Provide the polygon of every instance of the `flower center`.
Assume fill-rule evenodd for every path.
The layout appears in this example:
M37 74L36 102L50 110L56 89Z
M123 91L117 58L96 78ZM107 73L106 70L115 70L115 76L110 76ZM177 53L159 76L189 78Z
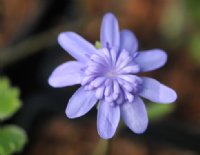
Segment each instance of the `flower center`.
M120 53L118 53L113 49L101 48L103 49L98 49L98 53L91 56L84 71L85 75L81 83L85 90L95 91L95 94L98 99L103 99L114 104L120 104L124 102L132 102L134 98L134 94L138 91L138 87L140 83L141 85L141 79L137 76L133 74L135 74L139 72L139 66L134 62L134 58L128 51L124 50L120 51Z
M115 71L111 71L109 72L105 75L109 78L114 78L118 75L117 74Z

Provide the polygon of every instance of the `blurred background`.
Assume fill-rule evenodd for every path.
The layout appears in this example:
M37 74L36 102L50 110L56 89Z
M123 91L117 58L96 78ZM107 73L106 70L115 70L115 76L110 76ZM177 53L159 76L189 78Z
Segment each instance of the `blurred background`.
M57 35L63 31L74 31L78 33L88 40L93 43L99 39L99 31L102 17L107 11L112 12L118 17L121 30L127 28L132 30L138 38L140 50L159 48L164 49L168 54L168 63L161 69L144 74L155 78L176 90L178 95L178 99L172 108L168 108L166 111L162 112L162 106L156 110L150 110L150 123L146 132L142 135L136 135L126 128L123 128L114 138L112 142L110 155L196 155L200 154L200 0L105 0L50 0L46 1L34 0L0 0L0 77L5 77L10 80L10 85L18 88L20 92L21 108L11 117L0 123L0 125L14 124L24 129L28 136L28 140L24 148L17 154L22 155L89 155L93 153L98 143L99 137L96 130L96 108L83 117L73 120L66 119L65 110L69 98L79 86L56 89L51 88L47 82L49 76L55 67L63 62L73 59L57 44ZM146 103L150 106L154 103ZM165 113L164 117L161 113Z

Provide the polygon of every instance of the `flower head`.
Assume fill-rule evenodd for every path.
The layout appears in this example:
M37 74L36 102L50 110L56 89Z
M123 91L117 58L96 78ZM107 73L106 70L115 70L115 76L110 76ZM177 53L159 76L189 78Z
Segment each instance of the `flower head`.
M72 56L78 61L70 61L59 66L55 69L49 79L49 84L54 87L60 87L69 86L77 84L81 84L81 86L70 99L66 109L66 115L70 118L76 118L86 114L99 100L97 119L97 126L99 135L105 139L111 138L114 134L118 125L121 115L126 125L135 133L142 133L147 129L148 119L146 109L141 96L151 101L159 103L171 103L175 101L177 97L175 91L168 87L151 78L145 77L140 77L136 74L140 72L150 71L161 67L166 63L167 57L166 53L162 50L156 49L139 52L137 39L131 31L125 30L120 31L116 17L112 13L107 13L103 18L101 29L100 39L102 47L98 49L79 35L73 32L64 32L59 35L58 40L59 44Z

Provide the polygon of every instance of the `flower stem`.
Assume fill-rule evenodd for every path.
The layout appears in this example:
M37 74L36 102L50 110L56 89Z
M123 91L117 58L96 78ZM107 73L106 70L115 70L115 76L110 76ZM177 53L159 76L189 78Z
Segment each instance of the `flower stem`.
M92 154L93 155L110 155L111 151L112 141L114 140L110 139L108 140L100 139L99 139L98 143Z
M98 143L93 152L92 155L110 155L112 150L112 146L113 138L112 138L108 140L100 139L98 142ZM120 130L124 127L124 124L120 121L118 128L116 132L116 134L118 134Z
M105 155L110 155L112 150L112 143L113 139L109 139L107 143L107 149Z
M108 140L100 139L99 139L98 143L95 148L92 154L93 155L105 155L107 152L108 144Z

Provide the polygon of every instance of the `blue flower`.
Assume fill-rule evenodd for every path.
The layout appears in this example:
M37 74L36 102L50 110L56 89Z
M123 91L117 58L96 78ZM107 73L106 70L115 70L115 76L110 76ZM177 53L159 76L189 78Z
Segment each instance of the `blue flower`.
M139 77L137 74L141 72L151 71L161 67L166 63L167 57L166 53L160 49L156 49L139 52L137 39L131 31L125 30L120 31L116 17L112 13L107 13L103 18L100 35L101 47L100 49L95 48L93 45L77 34L73 32L62 32L58 37L58 41L61 47L77 60L75 61L69 61L59 66L54 70L49 79L49 84L54 87L58 87L71 86L77 84L81 84L81 87L73 94L68 103L66 110L66 114L68 118L76 118L85 115L93 107L98 103L97 126L98 132L101 137L105 139L113 137L119 122L121 116L123 119L125 124L135 133L141 134L146 130L148 123L147 111L141 97L149 100L153 102L161 103L165 104L174 102L176 100L177 96L175 91L154 79L146 77Z

